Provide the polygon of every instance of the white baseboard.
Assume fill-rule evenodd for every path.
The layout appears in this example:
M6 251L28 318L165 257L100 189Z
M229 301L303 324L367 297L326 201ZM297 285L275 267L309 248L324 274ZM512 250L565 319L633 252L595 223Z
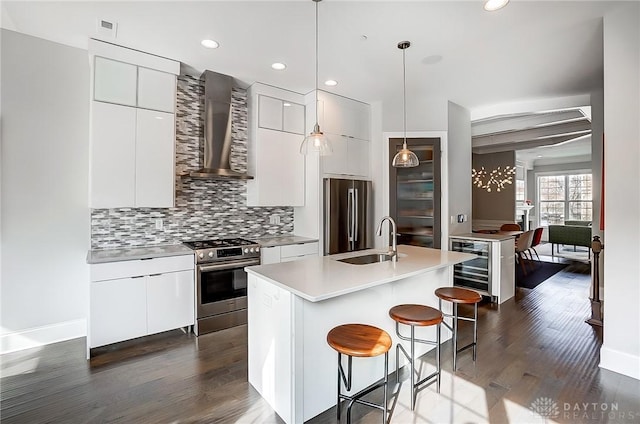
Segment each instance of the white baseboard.
M608 348L603 346L600 352L600 362L599 367L640 380L640 357Z
M36 347L67 340L87 336L87 323L85 319L79 319L50 325L32 328L2 335L0 341L0 354L8 353Z

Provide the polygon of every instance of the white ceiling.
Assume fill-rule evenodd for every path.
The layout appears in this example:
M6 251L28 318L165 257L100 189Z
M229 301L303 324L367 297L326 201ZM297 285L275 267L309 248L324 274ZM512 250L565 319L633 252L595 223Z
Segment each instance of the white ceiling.
M514 101L583 95L602 85L602 16L617 3L612 1L512 1L504 9L490 13L483 10L483 1L360 1L326 0L319 3L320 25L319 80L334 79L340 83L336 87L323 89L367 102L380 101L393 103L402 93L402 53L396 46L399 41L408 40L413 44L406 52L407 70L407 97L448 99L471 110ZM2 1L1 27L86 49L88 37L93 37L177 60L199 72L206 69L231 75L247 85L257 81L303 93L314 89L314 22L315 4L312 0L254 1L126 1L122 2L76 1L62 2ZM109 39L97 34L97 19L117 22L117 39ZM205 38L217 40L221 47L213 50L203 48L199 42ZM277 61L287 63L286 71L273 71L269 65Z

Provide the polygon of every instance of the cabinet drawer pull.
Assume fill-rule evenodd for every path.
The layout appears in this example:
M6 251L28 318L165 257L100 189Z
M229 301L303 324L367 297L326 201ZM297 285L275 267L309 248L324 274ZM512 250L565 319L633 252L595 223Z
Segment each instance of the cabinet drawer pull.
M163 274L161 273L157 273L153 274L150 274L151 277L160 276Z
M148 258L141 258L140 260L144 261L147 260L151 260L155 258L150 257Z
M144 276L145 275L141 275L139 276L135 276L131 277L132 279L143 278Z

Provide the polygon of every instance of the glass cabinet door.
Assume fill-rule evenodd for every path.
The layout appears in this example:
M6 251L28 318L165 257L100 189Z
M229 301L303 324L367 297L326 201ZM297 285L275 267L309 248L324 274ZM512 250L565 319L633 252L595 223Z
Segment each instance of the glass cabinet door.
M440 139L422 138L407 139L408 148L416 154L419 160L419 166L411 168L390 168L390 212L398 224L398 243L440 248L440 178L439 147ZM402 147L403 139L392 139L390 146L390 160Z

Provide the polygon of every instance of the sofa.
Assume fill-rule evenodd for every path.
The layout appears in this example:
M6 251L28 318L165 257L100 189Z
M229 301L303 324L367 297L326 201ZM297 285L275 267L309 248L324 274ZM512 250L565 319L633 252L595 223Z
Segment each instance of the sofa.
M561 244L577 246L591 247L592 237L592 231L591 222L587 221L575 221L567 220L564 225L549 225L548 230L549 238L548 242L552 243L552 256L554 252L555 244Z

